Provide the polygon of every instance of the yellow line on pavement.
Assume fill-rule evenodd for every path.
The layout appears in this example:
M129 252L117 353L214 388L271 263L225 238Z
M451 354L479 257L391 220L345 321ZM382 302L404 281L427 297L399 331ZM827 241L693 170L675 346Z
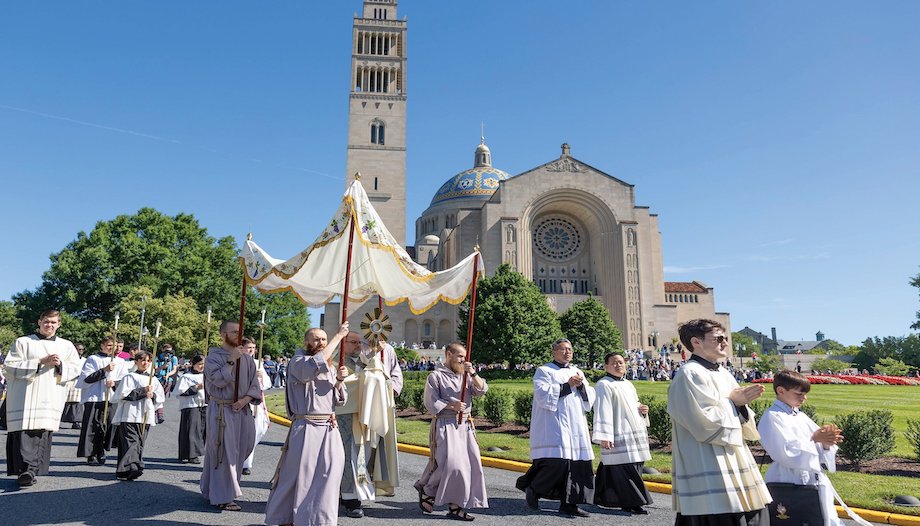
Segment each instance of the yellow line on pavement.
M920 517L851 507L852 510L864 519L871 522L901 526L920 526ZM512 460L483 456L482 461L483 466L524 473L528 470L531 464ZM426 447L398 443L397 447L399 451L424 456L430 456L430 450ZM671 484L651 482L644 482L649 491L664 494L671 494ZM287 426L291 424L291 420L269 412L269 417L272 422ZM849 517L841 506L836 507L839 518L848 519Z

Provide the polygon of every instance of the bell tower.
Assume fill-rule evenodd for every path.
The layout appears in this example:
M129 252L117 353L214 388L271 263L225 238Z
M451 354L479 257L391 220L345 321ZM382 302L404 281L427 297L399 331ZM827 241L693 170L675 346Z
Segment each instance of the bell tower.
M362 16L354 18L351 74L349 104L349 121L346 172L346 184L351 185L355 172L360 172L362 183L372 203L386 226L400 244L405 245L406 239L406 21L397 19L397 0L364 0Z

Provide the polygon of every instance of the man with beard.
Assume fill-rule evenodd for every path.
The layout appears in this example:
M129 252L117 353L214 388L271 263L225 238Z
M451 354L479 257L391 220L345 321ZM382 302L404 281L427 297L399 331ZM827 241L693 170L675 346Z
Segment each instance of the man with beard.
M129 372L129 368L133 366L120 358L112 356L115 346L114 338L106 336L100 343L100 352L87 358L82 368L77 385L82 391L83 409L83 423L78 444L77 456L87 458L87 463L103 465L106 460L106 451L112 447L115 436L112 428L113 406L109 403L113 387Z
M425 406L433 416L429 438L430 455L428 463L420 478L414 485L419 493L419 505L423 512L431 513L434 505L448 505L448 516L454 520L470 521L474 519L463 508L488 508L488 502L478 443L475 434L475 429L470 419L471 397L484 395L488 388L484 379L479 377L473 365L466 360L466 349L460 342L453 342L445 348L445 364L438 364L427 380L424 393ZM465 372L469 381L463 402L459 401ZM462 423L458 423L458 414L462 414Z
M249 357L241 360L242 353L239 346L239 323L227 319L221 323L219 331L223 344L218 348L210 348L205 363L204 382L209 398L207 414L207 428L205 457L200 484L202 495L221 510L241 511L240 506L233 500L243 495L240 486L241 466L254 447L255 429L250 403L259 404L262 400L262 392L259 385L256 366ZM239 384L236 392L235 370L239 366Z
M525 492L526 503L533 509L539 509L539 497L560 501L559 513L577 517L586 517L590 515L579 509L577 504L593 501L594 479L592 470L593 450L585 414L592 409L595 399L594 389L589 385L582 371L571 363L573 358L573 347L568 339L562 338L553 343L552 350L553 361L538 368L534 375L534 398L532 412L530 441L532 466L525 474L517 480L516 487Z
M50 310L43 312L38 321L38 334L20 337L14 343L5 361L5 368L8 375L7 407L8 429L6 444L7 474L17 476L17 483L22 487L34 485L38 475L48 474L53 432L58 430L66 396L66 384L79 375L79 357L72 343L55 335L62 322L58 310Z
M374 501L378 492L383 496L393 496L399 483L395 421L395 400L402 388L402 374L395 351L382 340L374 350L357 332L352 331L346 336L345 357L344 362L349 374L346 378L347 403L335 409L337 421L345 449L345 470L341 485L341 500L348 516L354 518L363 518L362 501Z
M337 345L348 334L348 323L344 322L331 341L327 342L327 334L322 330L314 327L305 333L304 348L296 351L289 364L286 397L288 417L292 422L272 482L272 487L266 506L266 524L307 526L332 525L337 524L339 490L345 462L341 436L336 428L335 407L345 403L347 395L343 381L348 372L345 367L338 368L332 357Z

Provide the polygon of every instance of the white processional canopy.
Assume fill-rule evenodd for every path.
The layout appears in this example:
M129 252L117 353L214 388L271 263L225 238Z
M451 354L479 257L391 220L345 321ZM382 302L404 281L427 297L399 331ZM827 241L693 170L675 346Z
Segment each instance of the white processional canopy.
M451 268L434 273L414 262L388 231L370 202L360 182L357 178L347 190L336 213L320 235L309 247L286 261L273 258L249 238L242 251L241 260L247 272L247 281L257 289L267 293L291 291L303 302L312 307L318 307L343 294L349 248L349 232L353 221L354 231L349 296L350 300L362 301L373 295L380 295L386 304L393 305L406 302L413 314L421 314L439 301L457 304L464 300L472 287L475 265L478 259L477 273L485 274L481 254L476 251Z

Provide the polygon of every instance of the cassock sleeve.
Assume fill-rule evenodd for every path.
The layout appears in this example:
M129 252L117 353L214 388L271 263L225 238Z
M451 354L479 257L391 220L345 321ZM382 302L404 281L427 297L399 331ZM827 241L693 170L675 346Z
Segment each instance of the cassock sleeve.
M14 342L4 362L4 367L9 377L19 379L27 379L35 377L38 373L40 368L39 359L27 359L27 355L28 347L23 337Z
M139 399L137 396L132 396L136 386L134 384L130 377L124 377L114 387L113 393L110 399L110 403L116 403L125 400L131 401Z
M669 389L668 404L668 412L674 422L689 431L698 442L722 446L742 446L743 442L740 420L731 401L726 397L721 396L716 385L706 377L687 368L683 374L677 376Z
M539 367L535 373L533 378L534 388L534 397L533 406L553 412L557 410L559 397L561 390L561 384L557 383L550 372L544 367Z
M386 343L385 351L385 355L389 361L389 374L390 380L394 393L394 397L399 395L401 393L403 386L403 377L397 356L393 347Z
M60 356L61 360L59 383L66 383L78 378L81 373L82 367L78 353L72 343L67 342L66 349Z
M228 364L221 354L210 352L206 358L204 374L207 384L211 385L218 388L222 388L232 384L235 380L235 364Z
M100 363L96 360L91 358L86 361L76 384L76 387L82 389L90 387L90 385L101 381L105 376L104 369L99 367Z
M340 382L336 381L333 391L334 395L334 406L341 406L345 404L347 400L347 389L344 382Z
M259 380L259 375L262 374L262 370L257 368L253 360L246 360L245 364L246 371L241 371L241 378L245 373L245 378L249 378L249 383L248 388L241 392L240 397L249 396L251 399L250 403L256 405L261 404L263 397L263 392ZM241 368L243 363L241 362Z
M596 388L596 397L594 407L594 415L592 441L599 444L603 441L608 441L614 443L613 406L616 402L613 395L614 390L606 387L604 382L598 382Z
M468 377L468 391L470 396L483 396L488 390L488 384L486 380L480 376L479 378L481 378L483 383L481 388L477 388L474 381L472 377Z
M581 398L583 410L584 412L588 412L592 410L596 397L595 390L585 378L582 384L577 390L578 394Z
M454 400L443 398L438 380L436 379L441 375L435 374L429 374L424 391L424 403L429 412L433 415L437 415L447 407L447 404Z
M758 426L761 444L773 460L781 466L788 468L816 472L821 472L821 456L818 450L824 450L822 446L810 440L804 441L795 432L795 425L807 425L804 420L796 422L796 417L777 411L766 411Z
M328 364L323 358L322 353L311 356L298 354L293 357L289 363L287 372L288 378L293 378L297 381L304 384L314 380L322 373L331 371Z

